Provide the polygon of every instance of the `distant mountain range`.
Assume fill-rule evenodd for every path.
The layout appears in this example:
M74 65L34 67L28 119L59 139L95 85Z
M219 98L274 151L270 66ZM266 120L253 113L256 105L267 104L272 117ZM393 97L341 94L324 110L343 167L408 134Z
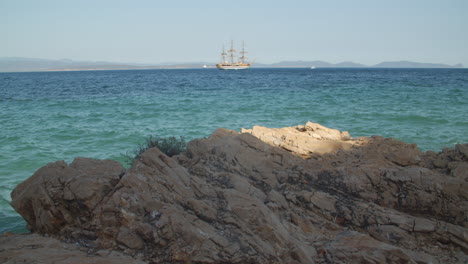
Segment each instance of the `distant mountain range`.
M406 61L396 61L394 62L383 62L373 66L373 67L380 68L463 68L463 66L461 63L453 65L440 64L432 63L422 63Z
M382 62L378 64L370 66L353 62L347 61L335 64L323 61L283 61L278 63L268 64L264 64L256 63L251 67L277 68L289 68L287 67L296 68L306 68L314 66L318 68L463 68L463 64L449 65L445 64L427 63L423 63L406 61L402 61Z
M163 64L155 65L131 63L117 63L101 61L75 61L67 59L55 60L14 57L0 57L0 72L14 72L37 71L66 71L89 70L118 70L141 69L149 69L194 68L202 68L205 63L183 63Z
M55 60L13 57L0 57L0 72L13 72L36 71L61 71L84 70L117 70L140 69L173 69L196 68L214 68L214 63L205 62L191 63L176 63L154 64L120 63L116 63L100 61L75 61L67 59ZM251 66L254 68L307 68L311 67L322 68L463 68L462 64L451 65L431 63L424 63L405 61L400 61L384 62L371 66L361 64L348 61L335 64L323 61L283 61L276 63L269 64L255 63Z
M313 66L317 67L318 68L348 68L367 67L369 67L365 65L352 62L343 62L335 64L323 61L284 61L280 62L271 64L266 64L256 63L252 65L252 67L271 68L309 68Z

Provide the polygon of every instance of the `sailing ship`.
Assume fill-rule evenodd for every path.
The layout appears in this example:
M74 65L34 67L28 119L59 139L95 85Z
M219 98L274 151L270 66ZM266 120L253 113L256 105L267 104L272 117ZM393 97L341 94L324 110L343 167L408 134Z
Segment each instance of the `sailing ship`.
M240 57L236 60L236 54L237 50L234 47L233 41L231 41L231 48L225 52L224 45L221 55L222 59L221 63L216 64L216 67L221 70L234 70L249 69L252 63L250 63L246 62L247 57L245 57L246 52L244 42L242 44L242 50L238 53L240 53ZM228 60L229 57L229 62Z

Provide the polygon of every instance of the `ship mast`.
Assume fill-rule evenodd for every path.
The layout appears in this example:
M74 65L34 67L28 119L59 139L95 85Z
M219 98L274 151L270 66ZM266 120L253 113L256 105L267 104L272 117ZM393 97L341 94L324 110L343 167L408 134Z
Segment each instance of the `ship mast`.
M233 40L231 40L231 48L232 49L228 50L228 52L230 55L231 60L231 64L234 64L234 53L237 51L234 49Z
M223 44L223 46L222 53L221 53L223 64L227 64L226 55L228 54L225 52L225 48Z
M245 44L243 40L242 45L242 51L239 53L241 54L240 61L243 65L244 64L246 59L248 58L244 56L246 55L244 54L248 53L245 51Z

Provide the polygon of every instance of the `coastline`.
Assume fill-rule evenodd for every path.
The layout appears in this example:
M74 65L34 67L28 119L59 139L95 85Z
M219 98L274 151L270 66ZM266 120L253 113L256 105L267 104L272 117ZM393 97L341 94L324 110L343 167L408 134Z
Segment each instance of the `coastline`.
M77 68L55 69L42 69L28 70L6 71L0 71L0 74L16 73L55 72L81 72L104 71L134 71L141 70L145 71L156 70L217 70L215 66L204 67L204 65L200 66L175 66L140 67L135 68L131 67L104 68L106 67L101 68L97 67L97 68L92 67L88 68ZM383 67L321 67L319 68L315 68L312 70L377 70L375 71L383 70L434 70L468 70L468 68L454 67L439 67L441 68L431 67L426 68L424 67L414 67L416 68L408 67L387 67L389 68ZM252 66L249 70L269 70L267 69L278 70L285 69L310 70L310 67L291 66L267 67L258 67Z
M302 126L273 129L257 126L237 132L219 128L209 138L190 141L186 151L170 158L156 148L147 151L127 170L115 161L78 158L69 165L61 161L47 164L14 190L12 205L27 221L32 231L79 243L89 250L116 250L132 256L138 260L153 263L168 261L196 261L202 263L236 263L252 261L257 263L296 262L323 262L330 259L347 263L364 261L370 259L383 262L389 259L406 262L459 263L467 260L467 231L465 213L468 209L467 198L468 144L461 144L437 153L431 151L421 152L416 145L377 136L353 138L348 133L309 122Z
M150 63L111 62L99 61L76 61L67 59L57 60L14 57L0 57L0 72L25 72L48 71L81 71L104 70L140 70L163 69L216 69L216 62L171 62L154 64ZM295 61L285 61L270 63L252 63L251 68L278 69L298 69L302 68L313 69L330 69L328 68L351 69L467 69L460 63L452 65L441 63L426 63L407 61L391 61L383 62L373 65L365 65L348 61L337 63L316 60L312 61L306 61L299 60Z
M262 69L243 73L225 73L213 70L165 70L72 72L56 73L27 73L1 74L0 88L3 92L0 105L6 111L2 112L2 125L0 171L0 232L11 230L22 231L24 224L19 215L9 206L11 190L41 167L51 161L62 159L69 163L77 156L117 160L125 163L124 154L143 142L148 135L169 136L186 136L188 140L210 136L214 126L237 130L243 126L252 126L256 124L268 127L281 127L304 123L311 118L316 122L343 130L348 130L355 136L380 135L418 144L422 151L431 150L438 151L468 141L466 133L468 125L465 121L467 91L465 70L359 70L323 69L316 71L304 69L293 70L283 69L276 70ZM226 97L231 101L226 104Z

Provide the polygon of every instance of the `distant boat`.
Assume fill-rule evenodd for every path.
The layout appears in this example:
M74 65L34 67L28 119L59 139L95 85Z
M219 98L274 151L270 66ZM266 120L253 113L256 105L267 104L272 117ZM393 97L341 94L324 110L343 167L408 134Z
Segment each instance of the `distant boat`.
M309 68L311 69L316 69L316 66L312 66L312 67Z
M216 67L221 70L234 70L249 69L252 63L250 63L246 62L247 57L245 57L246 52L244 43L243 41L242 47L242 51L240 52L240 56L238 60L235 60L237 50L234 49L234 45L232 40L231 42L231 47L232 48L227 51L228 53L225 52L224 46L221 54L222 58L222 62L217 64L216 63ZM229 61L228 62L227 57L229 57Z

